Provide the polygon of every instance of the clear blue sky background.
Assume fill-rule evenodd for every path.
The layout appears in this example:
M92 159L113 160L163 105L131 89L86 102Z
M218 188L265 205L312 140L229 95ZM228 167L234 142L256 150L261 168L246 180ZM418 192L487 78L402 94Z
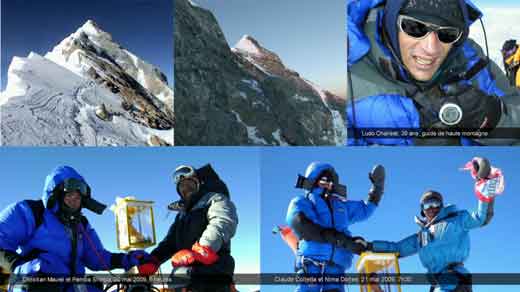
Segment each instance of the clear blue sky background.
M293 272L294 258L292 252L279 235L272 235L273 226L285 223L286 210L290 199L303 192L294 188L297 174L303 174L308 164L313 161L329 162L336 166L341 182L347 185L350 199L357 200L365 199L370 185L367 174L374 164L383 164L387 171L386 191L379 207L369 220L349 227L353 234L363 236L369 240L399 240L416 232L418 227L412 218L419 212L419 197L426 189L435 189L444 194L445 202L456 204L459 208L473 210L477 205L477 200L473 192L473 181L469 173L458 169L475 156L483 156L489 158L493 164L501 168L506 176L505 194L497 198L495 216L489 226L471 231L471 251L469 259L465 264L471 272L487 272L491 273L510 272L520 272L518 264L520 257L518 246L520 235L518 231L518 206L520 206L520 165L516 158L520 156L520 149L508 147L498 148L459 148L405 148L363 148L347 149L335 148L314 148L264 149L262 153L261 210L262 221L261 230L261 262L262 272ZM401 272L420 273L425 271L417 255L400 260ZM475 292L520 291L520 286L479 286L474 288ZM261 288L263 292L292 291L294 287L267 285ZM403 286L403 292L424 292L429 290L424 286ZM352 286L349 291L359 291L359 286ZM353 267L347 272L355 272Z
M61 41L75 31L89 19L93 19L104 30L111 34L114 41L146 61L160 68L167 77L170 84L173 80L173 0L95 0L83 1L55 0L1 0L1 89L5 88L8 67L13 56L26 57L31 50L42 55L49 51Z
M260 264L259 252L260 247L259 232L259 153L257 148L179 148L69 148L9 148L1 147L0 152L0 171L1 175L0 206L4 207L11 203L25 199L41 198L45 176L58 165L64 164L72 166L85 177L92 189L93 197L108 205L115 203L115 197L132 195L139 199L155 201L154 209L157 235L158 240L163 239L175 217L175 213L167 211L166 206L179 198L170 176L175 167L181 164L191 164L198 167L210 162L220 177L227 183L233 201L237 207L239 218L238 231L232 242L232 253L236 262L236 272L259 272ZM95 228L107 250L117 251L114 213L107 209L101 217L89 211L84 211L91 224ZM162 266L163 271L171 271L170 262L165 262Z
M520 6L517 0L498 0L494 1L480 0L473 0L473 3L480 7L514 7L518 8Z
M345 96L346 56L345 23L345 0L318 1L314 0L224 0L194 0L201 6L211 10L217 19L223 31L230 46L233 47L243 35L247 34L255 38L266 48L278 54L286 66L298 72L305 78L318 84L323 88Z

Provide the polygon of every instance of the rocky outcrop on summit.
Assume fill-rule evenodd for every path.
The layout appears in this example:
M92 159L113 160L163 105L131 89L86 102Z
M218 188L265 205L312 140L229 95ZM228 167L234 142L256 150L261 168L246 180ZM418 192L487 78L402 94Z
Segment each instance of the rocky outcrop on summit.
M0 107L2 118L1 133L2 145L24 145L31 146L54 145L120 146L125 145L151 145L150 140L154 136L162 141L159 145L173 145L173 90L168 87L166 77L156 68L140 59L113 41L111 35L101 30L94 22L89 20L75 32L61 42L43 57L32 52L27 58L14 57L9 67L7 86L0 99Z
M176 145L336 145L345 143L346 133L344 122L344 100L320 88L302 77L296 72L285 67L279 56L260 45L256 39L245 35L233 48L229 47L215 17L207 10L194 6L187 0L176 0L175 13L175 100L176 123L175 137Z
M67 68L81 76L87 76L112 92L121 96L123 104L134 105L137 110L131 111L135 118L145 125L155 129L173 129L173 91L168 87L166 77L156 68L140 59L113 41L111 36L99 28L95 22L88 20L80 29L65 39L46 55L48 59Z

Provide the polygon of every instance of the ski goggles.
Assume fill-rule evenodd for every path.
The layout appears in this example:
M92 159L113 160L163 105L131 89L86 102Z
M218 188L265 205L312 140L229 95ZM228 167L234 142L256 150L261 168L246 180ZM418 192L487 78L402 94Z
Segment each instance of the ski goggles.
M448 44L452 44L456 42L462 37L463 31L457 27L441 26L436 25L431 23L424 22L409 16L403 15L399 15L398 20L398 25L399 29L408 35L416 39L423 39L427 37L431 32L436 32L439 40L443 43Z
M333 177L327 176L323 176L319 178L318 182L322 184L332 184L334 182L332 178Z
M80 195L86 197L90 196L89 188L87 184L81 180L72 178L70 178L63 181L63 189L64 193L69 193L75 191L79 191Z
M186 178L193 177L195 174L195 170L190 166L182 165L178 167L177 167L173 175L173 177L175 184L180 184L178 183Z
M431 200L424 202L422 205L422 210L427 210L433 208L440 208L442 206L442 202L441 202L437 200Z

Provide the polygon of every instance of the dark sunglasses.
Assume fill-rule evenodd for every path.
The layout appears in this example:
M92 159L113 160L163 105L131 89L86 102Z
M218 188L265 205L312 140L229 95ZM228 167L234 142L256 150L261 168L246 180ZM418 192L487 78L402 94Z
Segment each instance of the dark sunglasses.
M463 33L462 30L456 27L445 27L421 21L412 17L404 15L400 15L398 18L398 25L401 31L412 37L417 39L421 39L426 38L432 31L436 32L438 37L440 41L446 44L452 44L458 41L461 37Z
M89 188L86 183L80 180L72 178L64 180L63 185L63 189L64 193L69 193L74 191L78 191L81 195L82 196L90 196L89 189Z

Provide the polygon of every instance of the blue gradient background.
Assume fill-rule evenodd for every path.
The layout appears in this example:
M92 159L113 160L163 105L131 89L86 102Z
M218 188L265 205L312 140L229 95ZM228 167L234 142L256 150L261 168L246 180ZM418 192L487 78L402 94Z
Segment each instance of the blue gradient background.
M173 81L173 0L73 0L1 0L1 89L5 89L7 81L7 72L9 64L14 56L26 57L32 51L42 55L49 51L61 41L74 32L89 19L93 19L99 25L101 29L111 34L114 41L147 62L159 67L167 77L170 85Z
M473 0L472 2L479 7L503 7L520 8L520 5L518 1L514 0L499 0L495 1L479 0Z
M470 256L465 265L473 273L520 273L520 257L518 244L520 237L518 230L518 208L520 204L520 165L519 161L520 149L508 147L500 148L369 148L359 147L347 149L318 148L264 149L262 153L261 174L261 216L262 220L261 233L261 265L263 273L292 273L294 269L294 257L292 252L278 234L272 235L273 226L284 224L288 202L303 191L293 188L298 173L303 174L308 164L313 161L331 162L336 168L342 183L347 185L349 198L355 200L366 199L370 184L367 175L374 164L383 164L387 172L385 194L377 210L367 221L352 225L350 229L354 235L359 235L371 240L390 240L397 241L418 231L418 227L413 218L419 211L419 197L426 189L434 189L444 194L445 202L455 204L461 209L473 210L477 205L477 200L473 192L474 183L469 172L459 170L467 161L476 156L488 157L492 163L503 170L506 180L505 194L497 198L494 218L488 226L470 231L471 249ZM417 255L399 260L402 273L421 273L425 271ZM520 291L520 286L491 286L474 286L474 292ZM262 292L292 291L295 287L266 285L261 288ZM428 292L428 286L402 286L402 292ZM359 291L359 286L351 286L348 291ZM347 272L355 273L353 266Z

